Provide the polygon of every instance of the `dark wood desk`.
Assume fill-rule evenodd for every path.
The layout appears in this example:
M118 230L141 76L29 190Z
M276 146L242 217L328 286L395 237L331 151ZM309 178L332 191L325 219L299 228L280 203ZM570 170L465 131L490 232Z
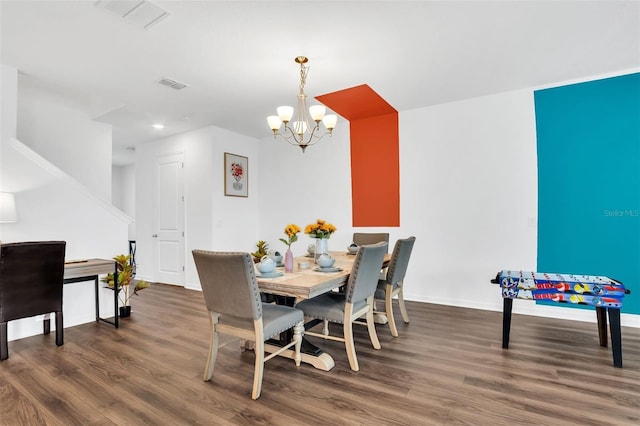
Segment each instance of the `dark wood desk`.
M96 321L102 321L114 325L117 329L119 326L119 314L117 272L117 265L114 260L96 259L90 259L79 261L72 261L65 263L64 278L63 283L66 284L89 281L93 280L95 284L95 309ZM99 275L111 273L114 273L115 286L113 290L114 304L114 319L113 321L100 317L99 308Z

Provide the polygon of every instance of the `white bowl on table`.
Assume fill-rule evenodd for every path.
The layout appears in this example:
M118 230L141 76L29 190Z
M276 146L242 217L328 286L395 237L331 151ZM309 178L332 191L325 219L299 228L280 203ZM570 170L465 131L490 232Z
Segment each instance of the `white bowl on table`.
M330 268L334 265L335 261L335 259L330 256L326 254L322 254L317 260L318 265L322 268Z

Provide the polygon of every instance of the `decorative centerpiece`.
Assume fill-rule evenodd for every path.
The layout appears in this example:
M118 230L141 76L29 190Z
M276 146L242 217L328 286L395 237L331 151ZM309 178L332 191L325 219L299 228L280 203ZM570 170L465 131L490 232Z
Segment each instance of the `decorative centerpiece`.
M293 243L297 241L298 237L297 234L302 231L296 224L290 224L285 227L284 231L287 236L287 239L281 238L279 239L288 246L287 250L285 254L285 272L293 272L293 254L290 248Z
M307 234L312 238L316 239L316 246L314 254L315 259L317 264L317 258L323 254L328 254L327 241L330 237L337 229L334 225L325 221L321 219L317 219L316 223L310 224L306 226L305 230L305 234Z

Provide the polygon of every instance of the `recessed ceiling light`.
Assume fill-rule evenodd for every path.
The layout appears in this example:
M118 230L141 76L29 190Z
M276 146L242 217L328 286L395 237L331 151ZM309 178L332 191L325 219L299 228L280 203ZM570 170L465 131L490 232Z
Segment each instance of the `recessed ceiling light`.
M156 129L164 129L165 126L164 125L160 123L155 123L157 124L153 124L152 127Z

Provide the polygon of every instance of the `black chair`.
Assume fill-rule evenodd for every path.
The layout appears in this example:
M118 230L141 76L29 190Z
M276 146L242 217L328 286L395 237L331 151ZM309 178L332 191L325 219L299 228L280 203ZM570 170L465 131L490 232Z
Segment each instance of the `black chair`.
M63 321L62 302L65 253L66 241L46 241L44 242L26 242L2 244L0 248L0 361L8 358L8 321L44 314L55 313L56 329L56 346L63 345ZM50 319L45 319L43 323L44 334L50 334Z

